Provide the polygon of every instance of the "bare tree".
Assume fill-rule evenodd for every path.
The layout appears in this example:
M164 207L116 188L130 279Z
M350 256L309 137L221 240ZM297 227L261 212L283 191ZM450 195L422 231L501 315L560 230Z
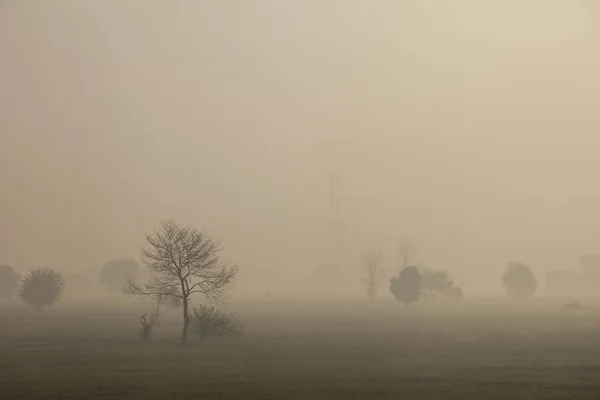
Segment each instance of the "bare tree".
M372 300L376 297L377 293L377 289L381 273L381 255L380 251L370 251L365 255L364 266L363 264L364 272L364 281L366 288L368 299Z
M398 247L398 250L400 258L400 266L404 269L412 265L415 250L410 240L403 240Z
M190 322L190 302L193 294L203 294L209 301L218 302L231 287L238 273L238 268L234 266L227 266L220 261L219 254L222 249L221 241L213 238L203 231L186 226L181 226L171 221L161 221L161 229L146 237L149 245L149 249L142 249L142 262L150 269L152 277L148 283L138 283L130 279L126 290L127 294L152 298L157 303L168 301L182 306L183 314L182 342L185 343Z

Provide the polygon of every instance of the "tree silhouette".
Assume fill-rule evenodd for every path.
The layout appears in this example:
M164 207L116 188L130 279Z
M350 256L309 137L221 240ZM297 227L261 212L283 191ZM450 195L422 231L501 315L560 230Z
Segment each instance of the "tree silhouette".
M407 307L411 302L419 301L420 292L420 288L422 277L420 273L416 267L407 267L402 269L398 277L395 277L390 280L389 290L399 302L403 302Z
M364 277L363 277L368 299L372 300L376 297L377 293L377 289L381 273L381 253L378 251L371 251L366 254L365 259L363 266L364 272Z
M437 271L427 268L422 268L421 271L422 277L420 289L426 293L428 298L431 300L435 299L438 294L443 293L447 291L453 287L453 283L448 277L447 273L443 271Z
M405 269L409 267L414 260L415 250L412 241L408 240L403 240L398 246L398 253L400 257L400 267Z
M131 295L149 297L158 303L168 300L183 307L183 324L181 341L186 343L190 319L189 305L193 294L201 294L211 301L219 301L232 285L238 273L237 266L229 267L220 261L219 254L222 249L221 242L202 231L186 226L181 226L171 221L162 221L160 230L146 236L149 247L142 250L142 261L150 270L152 277L149 282L140 284L131 279L126 291Z
M27 275L23 278L21 286L18 294L21 300L36 310L41 310L44 306L53 305L62 297L64 289L64 282L61 274L49 268L37 268L39 269L30 270Z
M507 294L512 297L519 298L529 298L533 296L538 287L538 283L532 270L526 265L520 262L510 262L507 269L502 278Z

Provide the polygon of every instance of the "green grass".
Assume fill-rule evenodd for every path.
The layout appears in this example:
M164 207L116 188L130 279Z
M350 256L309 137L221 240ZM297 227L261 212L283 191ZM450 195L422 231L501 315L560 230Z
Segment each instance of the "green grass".
M334 399L600 399L600 312L593 307L576 314L565 313L560 304L534 302L510 310L498 302L474 302L451 306L419 305L408 309L391 301L369 305L361 302L279 302L275 299L269 302L249 302L231 305L245 320L248 329L243 336L227 338L219 343L210 339L203 344L194 340L186 345L178 344L179 320L177 314L164 315L152 341L144 344L136 337L141 309L138 303L114 306L79 303L62 304L42 315L35 315L19 307L0 307L0 399Z

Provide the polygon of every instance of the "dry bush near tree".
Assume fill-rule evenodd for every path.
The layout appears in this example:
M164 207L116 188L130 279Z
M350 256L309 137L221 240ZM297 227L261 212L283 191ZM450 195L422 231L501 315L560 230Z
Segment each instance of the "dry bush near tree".
M244 329L244 325L237 315L233 313L228 314L218 310L213 307L208 307L204 305L198 305L193 311L191 318L191 324L193 331L199 335L202 342L205 336L216 336L218 341L223 336L243 333Z
M148 317L148 313L145 313L140 316L140 321L142 328L140 332L140 336L142 340L147 341L151 338L152 334L153 328L158 325L159 309L158 303L156 304L151 314Z

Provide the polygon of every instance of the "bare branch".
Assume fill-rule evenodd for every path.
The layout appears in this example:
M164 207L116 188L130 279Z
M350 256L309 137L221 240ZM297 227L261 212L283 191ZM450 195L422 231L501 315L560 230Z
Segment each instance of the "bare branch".
M365 255L364 266L364 274L365 272L364 280L369 300L373 300L377 293L377 287L379 284L379 280L381 272L381 268L380 264L381 258L381 251L370 251Z
M400 265L402 268L406 268L410 266L414 260L415 250L410 240L403 240L398 247L398 252L401 259L400 261Z

